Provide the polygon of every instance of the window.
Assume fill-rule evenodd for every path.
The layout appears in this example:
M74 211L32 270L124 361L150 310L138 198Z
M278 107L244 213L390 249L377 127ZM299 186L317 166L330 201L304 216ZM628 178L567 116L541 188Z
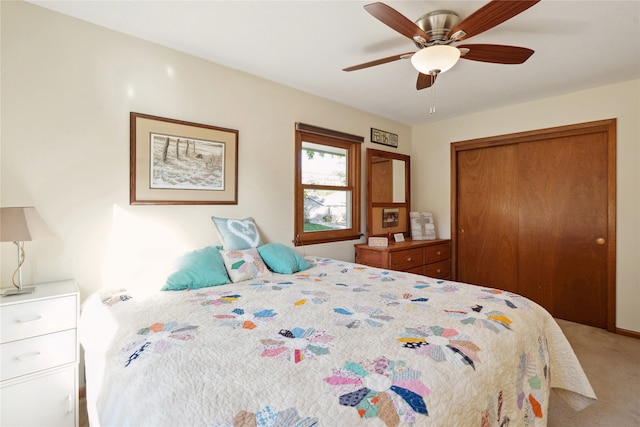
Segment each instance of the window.
M296 246L309 244L356 239L360 238L360 183L361 145L365 138L300 123L296 123L295 200L295 226L294 241Z

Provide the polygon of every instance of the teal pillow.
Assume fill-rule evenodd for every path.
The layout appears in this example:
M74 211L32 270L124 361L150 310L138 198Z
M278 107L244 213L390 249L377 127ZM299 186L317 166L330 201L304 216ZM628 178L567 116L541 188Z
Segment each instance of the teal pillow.
M190 252L184 255L177 261L176 270L168 278L162 290L173 290L196 289L213 286L223 285L230 282L223 259L220 253L220 248L212 246Z
M291 274L309 269L312 265L300 255L292 249L282 244L276 243L271 243L258 247L257 249L262 259L272 271L282 274Z
M225 250L240 250L258 247L263 244L261 237L253 218L249 217L242 219L219 218L214 216L212 219L215 225Z

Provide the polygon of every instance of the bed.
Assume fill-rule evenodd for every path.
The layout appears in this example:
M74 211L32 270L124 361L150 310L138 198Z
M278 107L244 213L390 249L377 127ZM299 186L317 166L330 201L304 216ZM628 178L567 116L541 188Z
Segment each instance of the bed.
M553 318L541 307L522 296L498 290L318 257L303 257L308 266L287 274L272 272L271 265L251 277L226 284L137 294L135 289L101 290L88 297L82 308L80 337L85 353L88 411L91 426L423 426L461 426L546 425L549 394L553 390L578 411L597 399L571 347Z

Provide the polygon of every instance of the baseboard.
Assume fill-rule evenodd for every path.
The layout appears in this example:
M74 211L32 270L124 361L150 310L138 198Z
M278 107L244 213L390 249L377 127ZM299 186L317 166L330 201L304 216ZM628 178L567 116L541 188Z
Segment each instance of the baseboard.
M637 332L624 329L620 328L616 328L616 333L620 335L628 336L633 338L640 339L640 332Z

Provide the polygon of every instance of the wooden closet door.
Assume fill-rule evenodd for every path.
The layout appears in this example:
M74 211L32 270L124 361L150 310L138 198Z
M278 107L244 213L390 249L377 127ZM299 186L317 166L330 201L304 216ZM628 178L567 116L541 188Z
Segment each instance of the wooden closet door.
M607 139L604 133L590 134L557 138L518 144L519 184L519 285L520 293L539 303L555 317L602 328L607 327L607 214L608 210L607 179Z
M454 280L502 289L522 294L546 308L554 317L615 331L616 236L616 119L606 120L452 143L452 276Z
M510 291L518 293L518 150L516 144L460 151L457 157L457 200L458 238L457 253L458 259L456 280Z

